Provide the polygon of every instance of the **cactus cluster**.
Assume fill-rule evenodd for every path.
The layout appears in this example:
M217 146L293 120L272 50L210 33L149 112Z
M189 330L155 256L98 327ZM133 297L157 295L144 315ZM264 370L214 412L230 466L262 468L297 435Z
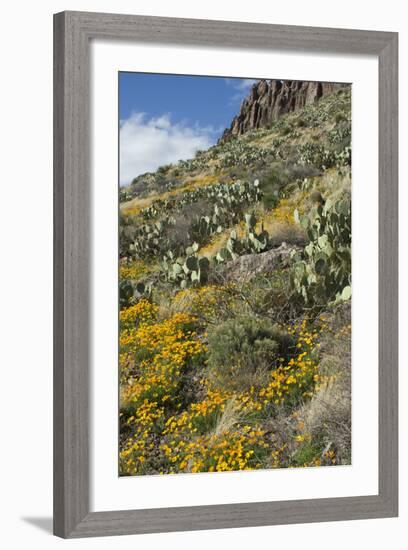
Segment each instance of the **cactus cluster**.
M164 237L169 227L175 223L174 219L170 217L167 217L152 224L145 224L136 228L136 232L134 236L134 241L130 244L129 249L130 255L137 258L141 258L153 255L161 250L161 245L162 247Z
M207 214L202 216L195 216L191 221L188 231L189 242L196 241L202 245L212 235L220 232L241 220L243 208L260 201L261 195L258 179L251 183L238 181L232 184L220 183L183 193L173 199L157 200L141 211L141 217L146 223L141 224L123 220L121 226L120 243L121 247L120 252L121 257L130 256L136 258L141 258L164 253L171 245L173 248L172 252L176 257L185 252L177 246L170 244L168 237L168 229L176 224L174 215L187 205L202 199L208 203L209 210Z
M326 122L331 120L338 113L342 114L349 111L350 109L351 96L349 91L344 90L339 93L328 96L324 101L320 101L306 106L302 114L302 118L307 126L311 128L319 128Z
M270 154L269 150L254 146L250 146L238 141L233 141L231 147L225 152L220 161L220 167L225 168L239 165L248 166L252 165L255 163L263 163Z
M135 284L129 279L122 279L119 284L119 298L120 308L129 307L134 301L139 299L143 297L148 298L151 296L153 286L152 282L139 282Z
M292 122L284 121L284 122L279 128L281 134L286 140L289 139L296 139L300 137L301 133L295 128L293 120Z
M314 166L319 169L322 170L335 166L339 168L343 166L351 164L351 147L347 146L341 151L339 152L334 149L329 149L320 144L314 143L309 143L298 145L299 163L305 165Z
M295 221L303 226L309 238L309 242L302 253L295 252L292 257L293 265L291 279L295 291L302 296L305 303L309 305L323 305L333 301L348 300L351 295L351 205L350 198L347 194L335 202L328 199L324 206L319 205L311 219L306 216L300 216L296 209L294 213Z
M228 240L226 246L220 249L216 255L210 259L198 256L199 248L199 244L196 242L186 248L183 255L178 256L170 250L166 252L161 263L163 277L165 281L172 283L182 288L192 285L198 285L205 284L208 280L210 269L212 264L218 264L230 261L244 254L253 254L265 251L269 248L270 244L269 234L262 226L260 231L256 231L257 219L253 213L246 213L245 216L246 233L242 238L238 237L236 230L232 230Z
M231 207L246 203L250 204L259 200L260 196L259 181L255 180L254 182L243 182L239 181L230 184L226 183L218 183L184 192L174 197L163 199L157 199L149 206L141 210L141 214L144 220L148 221L156 218L164 213L174 213L181 210L184 206L195 203L203 199L212 204Z
M210 189L207 198L214 203L211 210L208 215L202 216L197 216L191 227L191 233L193 238L202 244L209 237L217 233L221 233L226 228L237 223L241 220L241 213L242 207L256 202L260 200L259 180L255 180L251 186L239 182L232 185L224 185L218 189Z
M268 149L257 146L250 145L250 141L253 136L254 132L249 132L244 138L239 140L232 139L221 143L212 147L206 152L197 154L193 159L179 161L178 166L187 173L202 170L208 167L208 162L212 162L214 167L219 168L226 168L239 165L244 166L251 166L255 163L262 163L266 161L281 158L280 153L280 146L283 140L276 139L274 143L268 145ZM257 137L261 137L267 133L267 130L257 130Z
M237 173L224 169L238 167L247 179L249 171L241 167L250 168L262 178L262 187L257 179L224 183L213 183L194 188L190 186L180 192L166 193L136 214L122 217L120 221L120 256L126 258L161 259L161 269L156 282L161 279L182 287L207 282L211 265L229 261L241 255L266 251L271 245L271 238L248 209L266 197L264 177L265 167L276 162L284 166L288 163L310 166L323 170L332 167L347 171L351 161L351 148L343 145L349 141L351 128L345 113L350 102L350 94L342 93L332 95L324 101L305 107L300 121L298 116L283 117L274 123L272 135L270 129L259 129L251 131L239 138L221 142L205 151L198 151L193 159L162 167L154 174L143 174L134 180L135 185L158 186L161 193L174 189L186 174L198 171L235 177ZM318 300L326 293L337 296L342 285L346 286L343 275L347 270L347 244L339 243L346 216L339 211L344 201L335 205L327 201L325 206L319 206L315 219L309 222L296 212L296 216L309 236L310 242L302 255L294 257L293 284L308 303L315 284ZM231 231L226 245L210 260L199 257L198 250L217 234L238 226L243 220L245 224L244 236L236 230ZM326 139L321 142L293 143L301 134L301 127L314 128L333 118L336 122L326 133ZM151 290L151 283L140 282L134 287L132 281L123 281L120 290L121 304L139 296L147 296ZM314 186L314 177L294 179L303 170L298 171L287 187L291 193L294 188L308 193ZM135 189L131 187L120 189L120 201L130 200ZM176 230L179 219L183 219L182 239ZM265 134L273 139L259 141ZM190 211L188 205L199 203ZM271 210L277 204L269 204Z
M132 187L121 187L119 191L119 201L120 203L125 202L131 200L134 196L134 194L131 188Z
M259 253L268 249L269 243L269 234L262 225L261 229L258 233L256 230L257 220L253 213L246 213L245 218L246 232L243 238L239 239L235 230L231 231L230 236L225 247L220 249L220 250L214 258L217 263L222 263L234 259L243 254Z
M331 131L328 135L328 140L330 144L336 144L351 140L351 124L349 123L346 125L342 125L337 127Z
M226 168L239 165L246 167L257 165L261 166L269 162L279 160L283 160L285 156L282 146L286 141L281 138L276 138L268 144L267 148L260 147L259 145L251 145L247 142L251 137L251 132L248 132L246 139L234 140L229 141L222 145L220 149L220 159L218 163L220 168ZM258 137L262 137L259 132Z
M202 170L206 168L208 164L209 156L208 152L198 151L194 158L186 160L180 160L177 165L177 166L185 172L189 173Z
M314 185L314 182L312 178L306 178L298 178L295 182L299 190L303 191L304 192L308 192L312 190Z
M210 262L206 257L198 258L197 253L200 246L195 242L185 250L185 257L175 257L173 253L169 251L164 255L162 263L162 268L164 275L166 281L179 285L181 288L185 288L191 284L202 284L208 281Z

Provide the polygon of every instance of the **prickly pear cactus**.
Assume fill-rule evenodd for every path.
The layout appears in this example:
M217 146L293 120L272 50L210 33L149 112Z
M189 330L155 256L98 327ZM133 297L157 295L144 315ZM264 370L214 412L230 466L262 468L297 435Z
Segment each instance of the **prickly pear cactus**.
M311 218L300 216L296 209L294 213L295 221L303 226L309 238L309 242L302 253L295 253L292 258L293 264L291 279L295 291L301 296L307 305L318 305L347 300L351 297L351 203L349 194L346 194L337 201L327 200L324 206L319 205Z

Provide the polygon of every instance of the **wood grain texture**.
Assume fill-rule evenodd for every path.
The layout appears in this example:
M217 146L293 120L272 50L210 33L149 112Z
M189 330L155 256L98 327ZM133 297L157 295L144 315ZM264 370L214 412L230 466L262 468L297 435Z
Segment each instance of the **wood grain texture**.
M397 516L398 501L397 343L397 277L398 125L397 33L247 23L75 12L63 12L54 16L54 322L54 533L64 538L237 527ZM379 494L372 496L138 510L93 512L89 508L89 388L90 200L89 42L93 37L154 43L195 45L223 48L297 50L334 54L371 54L379 57L379 394Z
M398 38L396 34L379 55L379 351L379 492L398 515Z
M78 26L70 24L67 17L55 17L55 78L54 193L55 208L54 249L55 258L54 301L55 314L54 391L54 501L55 533L66 537L86 515L89 509L89 462L88 458L89 398L89 276L90 240L89 221L90 215L89 178L88 49L88 40Z
M314 51L324 53L369 54L378 55L387 45L395 33L359 30L277 25L223 21L142 16L115 14L80 12L65 12L71 23L79 27L90 36L118 40L129 40L141 42L195 45L214 47L222 47L266 49Z

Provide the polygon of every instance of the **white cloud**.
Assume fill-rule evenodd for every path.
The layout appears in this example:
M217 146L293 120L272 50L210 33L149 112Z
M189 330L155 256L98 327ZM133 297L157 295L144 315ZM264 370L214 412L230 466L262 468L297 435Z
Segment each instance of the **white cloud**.
M129 118L121 121L120 130L120 185L128 184L137 176L146 172L154 171L161 165L176 162L181 159L187 159L193 157L195 152L200 149L206 149L214 143L217 130L211 127L202 128L197 125L190 127L182 123L172 123L168 114L146 120L146 115L142 113L133 113Z
M230 78L226 78L227 83L235 89L239 91L247 92L252 88L253 84L257 83L259 81L255 79L242 79Z
M227 84L233 88L235 92L231 97L231 104L238 102L243 100L249 92L252 87L255 83L259 82L259 80L253 79L246 79L226 78L225 80Z

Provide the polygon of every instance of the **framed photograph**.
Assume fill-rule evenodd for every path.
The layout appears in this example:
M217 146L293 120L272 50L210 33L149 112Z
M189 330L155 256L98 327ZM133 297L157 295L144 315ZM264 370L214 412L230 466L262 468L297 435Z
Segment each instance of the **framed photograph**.
M54 257L54 533L65 538L390 517L398 514L397 381L397 200L398 94L396 33L75 12L54 15Z

